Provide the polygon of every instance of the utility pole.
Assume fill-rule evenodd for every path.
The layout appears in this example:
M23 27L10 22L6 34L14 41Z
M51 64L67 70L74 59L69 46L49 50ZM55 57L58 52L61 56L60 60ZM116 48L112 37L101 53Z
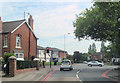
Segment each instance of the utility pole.
M64 55L65 55L66 43L66 35L70 35L70 33L66 33L68 34L64 34Z

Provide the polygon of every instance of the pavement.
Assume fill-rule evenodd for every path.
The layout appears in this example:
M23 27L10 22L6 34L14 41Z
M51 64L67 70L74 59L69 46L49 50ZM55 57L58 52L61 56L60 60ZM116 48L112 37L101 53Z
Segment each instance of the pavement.
M2 77L2 81L42 81L40 80L50 72L54 69L53 68L49 68L49 66L44 67L46 68L41 68L40 66L40 69L35 71L31 71L19 74L13 77Z

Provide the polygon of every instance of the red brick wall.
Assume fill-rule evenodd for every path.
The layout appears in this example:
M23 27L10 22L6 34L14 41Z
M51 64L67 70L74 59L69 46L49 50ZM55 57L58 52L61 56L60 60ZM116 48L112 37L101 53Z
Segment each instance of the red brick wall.
M30 71L36 70L36 68L30 68L26 69L20 69L16 71L16 75L22 73Z
M59 57L62 58L67 58L67 55L63 52L59 52Z
M101 56L101 55L98 55L90 57L93 59L91 60L101 60ZM103 58L104 58L104 55L102 55Z
M33 55L36 57L37 57L37 53L36 55L37 51L36 53L37 49L37 43L36 38L35 38L33 33L31 31L30 36L30 55L34 56Z
M29 28L26 27L28 26L24 23L23 25L14 32L11 34L11 46L10 50L11 48L10 52L13 53L13 50L23 50L24 52L24 58L27 59L28 57L28 47L29 33ZM16 38L17 34L20 34L21 36L21 48L16 48Z
M0 34L0 57L2 57L2 34Z
M8 52L9 54L10 50L10 41L9 43L10 39L10 34L8 32L8 34L2 34L2 57L3 57L5 52ZM7 42L8 47L5 47L4 49L4 37L7 35L7 39L8 37Z
M23 50L24 52L24 58L27 59L28 59L28 55L29 45L29 29L27 25L26 24L25 22L23 25L14 32L11 34L11 49L10 47L11 50L10 51L12 54L13 50ZM31 41L31 48L30 52L31 50L30 55L36 55L36 44L38 43L34 42L37 40L33 37L35 36L32 36L32 31L31 34L31 39L30 37ZM16 48L16 35L19 34L21 35L21 48Z

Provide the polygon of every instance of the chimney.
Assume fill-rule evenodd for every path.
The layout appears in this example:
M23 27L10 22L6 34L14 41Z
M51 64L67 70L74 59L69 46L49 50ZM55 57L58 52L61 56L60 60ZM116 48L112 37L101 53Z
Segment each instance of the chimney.
M32 29L33 31L33 19L31 15L30 16L28 20L28 22Z
M2 32L2 21L0 16L0 32Z

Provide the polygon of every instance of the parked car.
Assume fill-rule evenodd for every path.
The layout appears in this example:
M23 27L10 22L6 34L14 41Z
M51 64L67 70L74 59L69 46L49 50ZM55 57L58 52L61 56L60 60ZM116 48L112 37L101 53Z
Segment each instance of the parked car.
M70 60L63 60L61 63L60 67L60 71L64 70L65 69L73 70L73 68L72 64Z
M104 66L104 64L100 62L96 61L90 61L89 63L88 61L88 66L92 66L90 67L95 66L100 66L100 67Z
M89 62L85 61L83 63L87 64Z

